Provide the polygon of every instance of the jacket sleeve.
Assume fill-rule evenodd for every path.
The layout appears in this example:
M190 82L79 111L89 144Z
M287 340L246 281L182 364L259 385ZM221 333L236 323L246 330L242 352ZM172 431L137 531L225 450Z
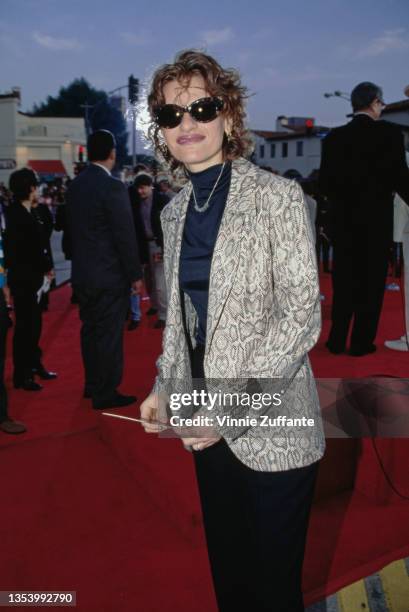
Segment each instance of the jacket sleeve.
M267 375L289 379L295 375L307 354L317 342L321 328L321 314L318 270L311 226L308 217L308 213L300 186L296 183L292 183L278 210L271 208L270 221L270 240L272 251L272 270L274 286L274 299L275 311L270 328L265 338L258 348L252 364L252 371Z
M270 206L270 218L269 229L273 280L274 284L274 312L271 317L272 322L263 341L259 344L249 364L248 376L256 380L264 392L284 394L293 381L306 359L307 354L317 342L321 328L321 317L320 296L316 258L311 226L308 216L308 212L300 186L293 181L283 196L278 206ZM222 427L215 424L219 435L235 440L246 433L249 427ZM247 384L246 380L236 381L236 392L244 391ZM232 416L245 416L248 409L239 407ZM267 414L270 407L257 413L260 415ZM220 406L221 413L227 412Z
M143 276L139 258L133 218L128 192L120 180L112 180L111 188L105 199L106 209L115 244L123 267L129 279L129 282L140 280Z

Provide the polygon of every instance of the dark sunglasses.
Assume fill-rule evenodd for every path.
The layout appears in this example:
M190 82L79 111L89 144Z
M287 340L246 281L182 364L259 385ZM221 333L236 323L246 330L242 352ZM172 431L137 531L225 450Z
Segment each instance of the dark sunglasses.
M176 128L182 121L184 113L188 112L195 121L206 123L212 121L217 117L217 113L223 108L223 100L215 97L205 97L195 101L188 106L183 107L175 104L167 104L157 107L154 111L154 119L158 126L162 128Z

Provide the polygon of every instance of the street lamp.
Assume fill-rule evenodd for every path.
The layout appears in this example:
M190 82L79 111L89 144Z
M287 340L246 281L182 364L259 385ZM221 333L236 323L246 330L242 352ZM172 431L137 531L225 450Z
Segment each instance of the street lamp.
M337 90L333 91L335 92L329 93L323 93L324 97L328 98L333 97L338 97L348 101L350 101L350 97L348 93Z

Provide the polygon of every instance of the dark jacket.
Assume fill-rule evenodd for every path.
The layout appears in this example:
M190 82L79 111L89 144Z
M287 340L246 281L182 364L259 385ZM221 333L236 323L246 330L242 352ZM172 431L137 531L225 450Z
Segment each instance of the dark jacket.
M127 191L122 182L112 177L103 168L91 163L70 185L67 191L67 216L70 229L72 245L72 283L86 288L117 288L129 286L131 282L142 278L132 214Z
M149 247L140 207L141 200L137 191L132 185L129 189L129 193L132 209L135 229L139 250L140 261L145 264L149 262ZM163 234L160 219L160 215L163 209L169 201L169 197L160 193L154 189L153 194L151 213L151 223L152 229L155 239L157 245L163 248Z
M60 203L57 208L56 216L55 229L57 231L62 231L62 235L61 246L66 260L72 260L72 250L70 228L67 219L67 207L65 203Z
M51 244L51 238L52 232L54 228L54 223L52 214L46 204L40 204L36 207L31 209L31 213L40 225L42 230L44 249L46 250L46 254L49 259L51 267L54 267L53 257L52 253Z
M363 233L370 234L373 240L388 241L392 239L393 216L393 193L397 191L409 206L409 170L406 163L402 133L398 127L385 121L375 121L365 114L354 116L350 123L332 130L323 142L322 155L319 182L321 192L330 199L333 231L334 238L354 232L358 235Z
M6 230L4 238L5 256L5 263L8 270L8 283L13 293L21 291L36 291L42 286L44 274L51 270L52 264L45 247L45 238L41 226L32 214L21 203L15 202L8 207L6 217Z

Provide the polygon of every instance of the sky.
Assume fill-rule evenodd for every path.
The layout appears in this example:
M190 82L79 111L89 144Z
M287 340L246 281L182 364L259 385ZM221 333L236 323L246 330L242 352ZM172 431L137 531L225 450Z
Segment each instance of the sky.
M166 0L119 0L115 2L87 0L0 0L0 94L18 85L23 93L21 110L28 111L77 77L85 77L94 87L108 91L125 84L130 73L146 82L154 69L173 58L180 49L195 47L210 53L225 67L232 67L238 70L251 95L248 101L248 124L251 129L274 130L277 115L315 117L317 124L330 126L342 124L350 108L348 101L334 97L327 99L322 94L339 90L348 94L359 81L370 80L382 86L387 103L404 99L403 89L409 82L409 0L217 0L196 1Z

